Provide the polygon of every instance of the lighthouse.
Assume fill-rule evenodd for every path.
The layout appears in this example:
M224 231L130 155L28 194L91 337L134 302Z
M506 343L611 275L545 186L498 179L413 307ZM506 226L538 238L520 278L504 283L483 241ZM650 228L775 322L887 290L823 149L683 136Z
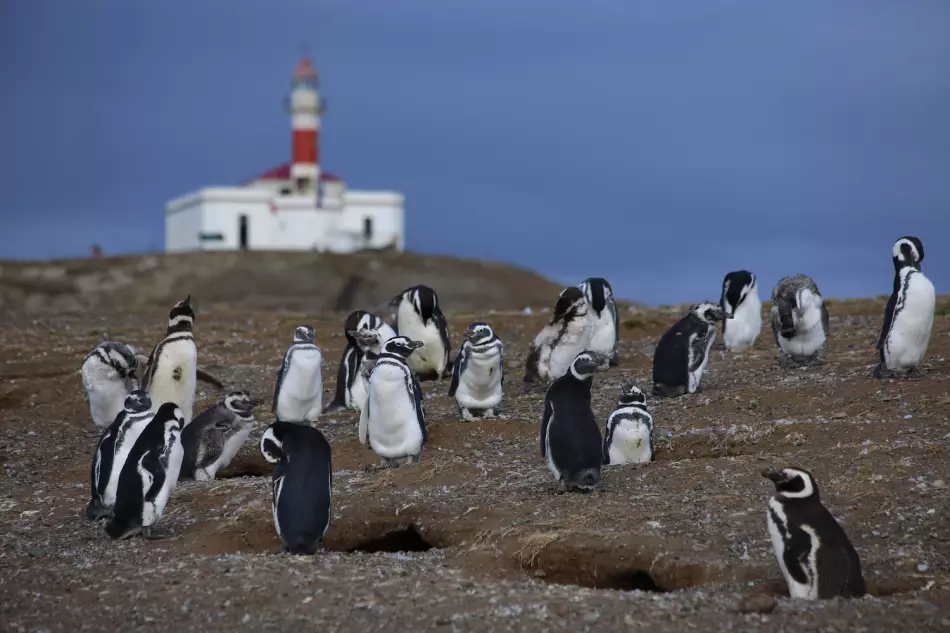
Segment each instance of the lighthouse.
M291 117L292 143L291 178L295 192L299 195L315 195L320 177L319 144L320 118L324 110L319 91L319 78L316 70L309 59L304 56L299 63L293 74L291 94L289 98L288 109Z

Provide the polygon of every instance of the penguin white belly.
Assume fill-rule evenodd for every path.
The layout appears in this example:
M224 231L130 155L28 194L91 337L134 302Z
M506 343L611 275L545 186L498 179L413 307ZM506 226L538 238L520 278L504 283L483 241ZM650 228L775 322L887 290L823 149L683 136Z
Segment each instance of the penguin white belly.
M614 430L608 452L610 465L618 465L632 463L646 463L651 461L652 456L650 448L650 430L648 426L638 421L623 421Z
M398 319L400 334L413 340L422 342L423 346L415 350L408 358L406 362L412 371L417 374L422 373L435 372L441 375L446 366L446 356L439 329L433 319L428 324L424 324L419 316L412 308L410 304L403 303L399 308Z
M388 323L382 322L377 329L378 335L379 333L380 345L384 343L397 335L395 331Z
M826 338L823 328L819 324L807 330L800 331L793 339L788 339L779 335L779 340L782 348L785 352L794 356L804 357L813 355L818 351L825 342Z
M590 343L591 331L590 323L586 318L576 320L569 324L560 340L551 344L547 364L542 354L539 364L539 373L549 380L554 380L564 375L569 369L571 364L576 356L587 348Z
M379 367L374 370L369 389L369 414L367 422L370 447L381 457L388 459L397 459L411 455L419 455L422 443L422 433L414 406L413 395L408 392L405 377L402 371L385 367Z
M281 421L296 422L315 421L321 412L323 391L322 380L322 355L318 349L303 349L293 351L290 365L285 372L278 396L276 415Z
M762 325L761 301L752 301L753 297L747 297L735 313L733 318L728 320L725 328L724 339L725 347L730 351L737 352L745 350L754 344L761 331Z
M213 463L202 469L197 469L195 475L195 480L213 480L218 470L228 465L240 449L244 444L253 429L253 425L249 424L245 430L242 430L230 436L225 442L221 454ZM199 472L203 473L204 477L199 477Z
M700 364L695 371L688 372L688 393L695 393L699 386L703 374L709 359L709 353L716 339L716 332L714 328L708 338Z
M197 350L193 340L177 340L164 345L158 359L156 359L157 365L148 391L152 404L152 410L157 411L165 402L174 402L182 411L186 425L191 421L197 380Z
M95 424L100 428L106 428L114 421L116 417L124 408L124 400L135 387L133 380L129 379L125 380L120 378L115 370L99 363L87 363L82 366L82 373L84 388L88 396L91 416Z
M591 334L590 341L586 348L592 351L610 356L613 354L616 343L616 336L613 316L610 312L608 307L605 307L599 317L592 308L587 314L591 319Z
M142 519L142 527L148 527L158 522L162 517L166 503L177 484L184 453L180 438L177 436L170 452L163 485L153 502L146 501L143 506Z
M497 348L492 348L489 352L471 355L465 373L459 377L459 383L456 392L456 399L461 407L483 409L492 408L498 405L502 398L500 357L501 351Z
M887 337L885 351L888 368L902 370L917 366L923 359L929 345L934 320L935 292L933 284L925 277L916 274L911 276L902 309L896 316Z
M116 442L115 451L111 469L108 475L107 485L103 497L103 504L109 507L114 506L120 474L138 437L147 426L151 419L150 417L146 417L120 429Z
M784 555L785 543L781 532L769 512L767 516L768 528L774 551L781 571L788 585L790 598L817 599L817 585L811 577L811 584L798 582L790 575L784 561ZM769 507L773 511L787 523L786 516L780 502L773 497L769 501Z
M353 379L348 391L349 397L348 403L350 407L357 409L362 409L367 395L367 382L366 377L362 372L358 366L356 375Z

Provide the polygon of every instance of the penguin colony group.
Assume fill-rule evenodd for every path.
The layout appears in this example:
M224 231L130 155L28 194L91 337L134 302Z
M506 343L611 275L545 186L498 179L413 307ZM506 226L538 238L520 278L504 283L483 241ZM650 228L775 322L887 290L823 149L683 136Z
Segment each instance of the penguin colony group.
M456 399L459 420L499 417L504 385L504 345L488 322L471 322L452 361L448 328L435 290L420 284L405 290L389 302L396 314L392 327L375 314L358 309L343 323L347 344L340 361L335 396L323 407L322 356L311 325L298 325L277 373L272 409L277 420L264 431L258 450L273 467L271 496L275 529L290 553L313 554L321 545L332 515L331 445L313 424L322 415L346 409L359 411L358 438L379 456L383 468L418 462L428 437L420 379L451 380L447 394ZM255 425L253 410L262 402L243 391L232 391L211 407L192 418L197 379L224 386L198 367L193 328L196 317L188 296L171 309L165 334L146 360L125 343L104 340L87 355L81 367L85 394L94 423L103 430L92 461L88 519L107 520L105 532L115 539L149 534L160 519L179 478L209 480L236 455ZM562 491L590 491L600 483L602 466L650 462L653 457L653 421L644 392L633 384L622 384L615 410L606 417L603 435L590 403L594 375L618 365L618 317L610 284L604 278L590 278L559 293L551 319L531 342L524 373L525 390L536 384L547 387L540 422L540 453ZM862 597L867 592L858 556L847 535L821 502L815 477L800 467L763 470L776 490L766 505L766 521L777 561L793 598ZM726 274L719 303L700 302L660 337L653 359L653 396L670 398L699 391L720 321L726 350L737 354L753 345L763 328L756 276L744 270ZM924 252L921 240L907 235L893 245L894 282L877 347L881 358L872 375L877 378L912 374L923 359L931 336L935 303L934 286L920 270ZM782 278L772 291L771 325L782 368L819 363L829 332L829 313L815 282L805 274Z

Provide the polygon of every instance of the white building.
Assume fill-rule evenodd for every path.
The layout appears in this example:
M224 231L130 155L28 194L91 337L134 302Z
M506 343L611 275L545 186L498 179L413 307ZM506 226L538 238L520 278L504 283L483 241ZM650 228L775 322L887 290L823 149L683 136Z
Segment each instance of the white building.
M238 187L208 187L170 201L166 206L166 252L252 249L257 250L312 250L348 253L364 249L404 248L404 196L396 191L349 191L342 180L321 170L319 152L320 119L324 109L318 90L318 75L310 61L304 57L295 71L289 105L293 135L291 162L274 168Z

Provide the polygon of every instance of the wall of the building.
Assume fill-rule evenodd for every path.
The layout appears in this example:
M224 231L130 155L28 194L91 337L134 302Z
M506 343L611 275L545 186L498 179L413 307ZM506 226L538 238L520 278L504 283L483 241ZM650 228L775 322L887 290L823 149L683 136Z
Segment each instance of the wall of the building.
M384 192L370 192L348 191L344 194L345 212L341 217L337 229L345 241L350 242L352 250L363 248L385 248L395 241L398 251L404 250L404 198L399 194ZM367 218L372 221L372 238L367 242L363 239L364 223Z
M179 252L201 250L199 238L201 231L201 209L196 206L191 206L166 216L165 239L165 252Z

